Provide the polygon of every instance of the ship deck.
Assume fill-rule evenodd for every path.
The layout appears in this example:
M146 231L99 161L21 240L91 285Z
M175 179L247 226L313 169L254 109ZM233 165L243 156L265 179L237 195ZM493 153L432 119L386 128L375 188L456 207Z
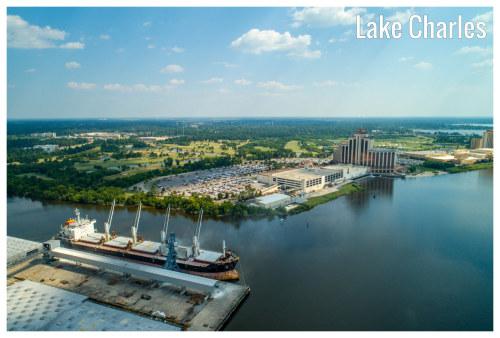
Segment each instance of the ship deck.
M100 245L100 241L105 235L101 233L93 233L95 234L88 235L77 241L73 241L74 244L91 248L93 247L113 251L112 249L127 250L128 243L132 241L131 237L118 236ZM145 240L132 246L129 252L136 252L137 254L145 257L159 259L159 250L161 245L159 242L147 241ZM192 262L199 266L204 266L204 262L213 263L217 261L223 254L215 251L200 249L199 255L195 259L199 262ZM179 246L181 248L186 248L185 246Z
M55 292L64 300L75 303L68 313L79 313L79 323L62 326L48 316L41 316L25 328L19 323L27 323L31 313L41 313L35 308L39 302L27 302L22 313L16 312L17 304L16 298L8 297L7 303L8 313L7 323L9 330L121 330L139 330L143 327L155 330L220 330L248 295L250 290L247 286L217 281L217 294L215 295L188 288L171 285L148 279L142 279L130 274L122 274L97 268L88 264L75 263L70 260L60 259L56 261L46 261L39 252L34 255L25 255L24 261L12 263L7 272L8 295L16 290L10 288L22 289L28 287L40 293ZM105 322L91 313L104 313L102 318L116 318ZM122 319L130 324L126 329L118 324ZM28 281L34 285L24 285L22 281ZM53 312L52 306L48 305L49 314Z

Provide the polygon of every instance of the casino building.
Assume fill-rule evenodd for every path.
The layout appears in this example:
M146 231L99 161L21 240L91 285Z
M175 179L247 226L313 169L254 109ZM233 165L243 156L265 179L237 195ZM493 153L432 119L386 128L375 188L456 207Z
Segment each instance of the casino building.
M338 146L334 154L334 160L339 163L367 166L371 168L371 172L376 173L394 173L396 162L396 154L394 150L373 148L373 140L370 139L365 129L358 129L355 134L344 143Z

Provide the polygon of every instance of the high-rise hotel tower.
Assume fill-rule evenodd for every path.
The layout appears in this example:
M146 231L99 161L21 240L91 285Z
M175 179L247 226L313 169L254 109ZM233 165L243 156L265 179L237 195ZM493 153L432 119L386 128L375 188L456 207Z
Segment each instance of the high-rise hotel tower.
M365 129L358 129L348 141L338 146L338 147L334 153L334 158L337 162L365 166L369 166L374 173L391 173L395 171L396 158L396 154L394 150L373 148L373 140L370 139Z

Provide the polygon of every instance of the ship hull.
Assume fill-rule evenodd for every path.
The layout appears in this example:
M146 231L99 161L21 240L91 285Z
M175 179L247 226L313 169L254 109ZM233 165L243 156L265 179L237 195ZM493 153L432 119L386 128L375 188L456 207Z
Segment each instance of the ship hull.
M194 259L189 260L179 259L176 260L178 266L181 271L187 273L214 279L227 281L239 279L239 273L235 268L238 262L238 257L232 257L232 259L220 262L207 262ZM108 255L142 262L149 265L160 266L165 266L166 257L158 254L149 254L128 249L122 249L110 247L100 244L96 244L63 240L65 246L81 250Z

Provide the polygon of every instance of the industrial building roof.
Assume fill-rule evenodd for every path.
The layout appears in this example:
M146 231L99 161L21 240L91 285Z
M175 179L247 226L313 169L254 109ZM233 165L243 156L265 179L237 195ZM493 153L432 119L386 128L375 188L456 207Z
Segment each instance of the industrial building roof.
M302 168L298 169L294 169L276 173L271 176L287 179L298 180L307 180L312 179L319 178L323 176L330 175L343 170L339 169L315 168Z
M260 203L265 204L269 204L286 200L291 198L288 195L279 193L276 193L274 194L263 196L256 198L257 202Z
M8 310L7 321L7 331L125 331L179 331L180 328L172 325L92 302L86 296L31 281L27 280L10 285L7 289L7 306Z

